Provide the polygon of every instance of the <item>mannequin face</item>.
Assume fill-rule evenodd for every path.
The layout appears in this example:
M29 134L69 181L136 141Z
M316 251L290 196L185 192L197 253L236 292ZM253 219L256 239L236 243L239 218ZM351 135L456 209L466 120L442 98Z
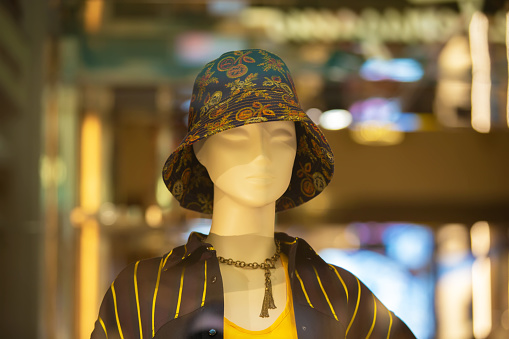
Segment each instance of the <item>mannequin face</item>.
M290 182L296 151L296 135L294 122L288 121L278 121L276 122L257 123L231 129L212 136L193 145L194 151L198 160L207 170L214 185L215 193L223 194L236 202L249 207L261 207L275 202L286 190Z

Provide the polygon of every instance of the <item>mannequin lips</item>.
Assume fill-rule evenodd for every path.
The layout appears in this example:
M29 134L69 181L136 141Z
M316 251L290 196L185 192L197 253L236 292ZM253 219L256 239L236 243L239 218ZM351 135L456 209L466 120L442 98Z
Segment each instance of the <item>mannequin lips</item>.
M248 175L246 178L248 181L256 183L268 183L272 182L275 177L276 176L266 173L260 173L256 174Z

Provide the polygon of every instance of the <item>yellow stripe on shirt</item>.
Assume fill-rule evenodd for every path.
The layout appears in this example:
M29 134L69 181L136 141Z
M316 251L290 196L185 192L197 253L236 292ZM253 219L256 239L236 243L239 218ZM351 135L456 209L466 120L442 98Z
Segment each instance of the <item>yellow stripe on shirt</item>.
M118 313L117 303L115 290L114 287L114 282L112 282L111 286L112 296L113 294L114 305L116 320L119 332L121 339L124 339L123 334L119 320Z
M331 304L327 294L322 284L319 276L317 271L315 267L313 266L314 271L316 275L317 279L321 289L332 312L337 322L338 320L338 319L335 312L333 307Z
M205 298L206 298L207 280L207 262L205 259L204 266L204 283L202 299L201 306L202 307L204 306Z
M179 293L176 310L175 317L174 317L175 319L178 318L179 313L180 309L182 294L184 277L185 269L185 265L182 270L180 285L179 289Z
M358 286L358 296L355 309L351 320L348 326L345 335L345 339L355 319L358 309L360 301L361 295L361 289L360 282L356 276L356 278Z
M344 281L337 270L336 269L333 265L329 264L329 265L334 271L341 282L344 288L346 294L347 302L348 304L348 299L349 295L348 294L348 290Z
M187 255L187 244L185 245L184 246L185 251L183 256L182 259L185 259L186 253Z
M165 259L161 258L158 271L156 283L155 287L154 292L152 307L152 337L156 336L155 335L154 321L155 315L155 309L156 301L158 290L160 279L160 278L162 267L164 267ZM168 259L169 255L165 258Z
M389 339L390 338L390 334L393 320L391 311L389 309L388 312L390 317L389 330L388 328L387 338L385 339Z
M299 275L297 270L295 270L296 277L297 277L300 282L302 290L304 294L309 305L313 308L315 307L311 304L311 303L305 288L302 280Z
M140 261L137 261L134 268L134 284L135 290L136 302L138 317L139 323L140 339L143 339L143 335L141 318L139 300L138 288L137 279L137 269Z
M376 319L377 309L375 296L373 294L374 308L373 322L369 332L368 331L368 336L367 334L366 339L370 339L369 338L371 335L375 325L376 321Z
M102 319L101 318L100 316L98 319L105 333L106 337L106 339L108 339L108 334L104 323Z
M164 259L163 263L162 264L163 268L165 266L168 259L171 255L173 251L172 249Z

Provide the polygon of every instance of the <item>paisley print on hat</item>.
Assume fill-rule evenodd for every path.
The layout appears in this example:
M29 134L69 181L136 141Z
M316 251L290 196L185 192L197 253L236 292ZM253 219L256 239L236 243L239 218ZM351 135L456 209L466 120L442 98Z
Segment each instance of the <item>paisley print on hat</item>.
M253 123L260 123L272 121L295 121L297 141L297 150L290 184L286 192L276 201L276 212L293 208L313 198L323 191L332 178L334 170L334 159L329 144L320 130L310 119L301 108L289 70L281 58L270 52L258 49L250 49L225 53L218 58L206 64L195 80L189 113L188 133L178 147L168 158L163 168L163 179L169 190L179 202L182 207L208 214L213 212L213 185L206 170L195 157L192 144L197 141L227 130Z

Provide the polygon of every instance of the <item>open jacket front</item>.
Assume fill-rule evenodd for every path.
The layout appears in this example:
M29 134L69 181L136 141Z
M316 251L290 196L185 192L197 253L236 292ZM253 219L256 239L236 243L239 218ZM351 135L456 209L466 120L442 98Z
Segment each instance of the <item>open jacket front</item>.
M223 288L218 259L212 246L205 242L205 235L192 232L186 245L178 247L162 257L139 261L128 266L122 271L111 285L103 300L91 339L141 338L223 338L223 323L224 311ZM288 256L288 266L298 338L394 338L403 339L415 337L405 324L382 304L365 285L349 272L336 266L325 263L303 239L294 238L282 233L276 233L275 237L280 243L282 252Z

